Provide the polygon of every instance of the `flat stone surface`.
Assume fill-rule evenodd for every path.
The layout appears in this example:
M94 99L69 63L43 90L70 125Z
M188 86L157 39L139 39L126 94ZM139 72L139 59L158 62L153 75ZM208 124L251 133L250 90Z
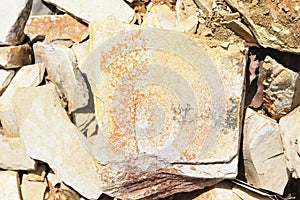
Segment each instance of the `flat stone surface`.
M85 22L97 21L98 20L111 19L127 23L131 22L135 13L133 9L128 6L123 0L108 0L110 1L102 0L91 0L87 3L86 1L82 0L45 0L45 2L55 5L59 9L68 13L73 16L79 18Z
M1 95L9 84L13 77L15 73L13 70L6 70L0 69L0 95Z
M244 125L243 155L245 171L245 176L249 184L253 185L258 188L269 190L282 195L289 178L287 171L287 164L284 156L282 143L280 134L280 130L279 125L276 121L261 114L256 113L253 109L247 108Z
M19 182L18 173L13 171L0 171L0 199L11 200L21 200L21 196L19 194L19 188L18 184Z
M20 87L34 87L40 84L44 77L45 68L42 64L36 63L38 64L29 65L22 67L16 74L7 88L3 94L2 93L1 100L2 100L6 102L10 102L11 98L13 95L16 89Z
M44 200L44 196L46 192L47 184L47 182L46 181L42 182L31 181L29 180L29 176L28 174L24 174L22 178L21 190L22 198L24 200Z
M281 130L281 136L285 153L286 159L287 157L289 171L292 173L292 177L295 178L300 178L300 146L299 142L300 138L299 136L300 124L300 107L296 107L292 112L285 116L281 118L279 122Z
M0 22L1 26L0 35L0 45L13 45L20 44L24 39L24 34L23 30L30 13L32 6L32 0L22 0L14 1L6 0L2 0L0 4Z
M300 104L300 80L299 73L292 71L278 63L273 59L267 55L262 66L266 73L266 78L264 82L264 99L263 108L272 118L277 119L287 114L297 106Z
M248 26L260 45L264 47L269 47L281 51L297 53L300 53L299 41L300 37L299 32L300 24L299 11L296 10L297 6L299 6L296 1L285 0L278 2L269 0L265 1L258 1L251 3L251 1L247 1L225 0L231 7L240 12L244 21Z
M30 158L27 154L26 151L25 146L21 138L17 137L12 138L1 135L0 136L0 152L1 150L0 159L0 168L4 169L13 170L27 170L34 169L35 161Z
M25 144L28 155L33 158L48 163L50 167L62 181L73 188L86 198L98 199L102 192L96 173L96 165L93 158L83 146L80 139L81 134L77 128L73 125L65 111L62 107L54 85L48 85L35 88L19 88L13 97L13 101L17 114L18 118L17 122L19 127L20 134Z
M58 45L48 45L40 42L33 45L33 49L34 47L35 61L38 63L42 63L46 68L48 76L47 78L53 82L58 88L62 93L64 98L66 98L68 102L69 112L75 111L75 110L85 106L88 104L88 90L80 71L77 68L76 59L72 50L64 46Z
M52 15L30 16L24 30L31 40L40 35L44 35L46 43L52 42L56 40L67 40L69 39L75 42L80 42L86 38L89 34L87 26L82 24L70 16L66 14L64 15Z
M47 6L43 4L41 0L33 0L32 9L30 15L44 15L51 14L52 12Z
M32 52L31 47L27 44L24 45L14 46L0 47L0 67L8 69L11 68L19 68L25 65L33 64L32 63Z
M138 198L169 195L173 192L194 190L212 184L202 180L196 184L186 185L182 183L190 183L190 178L211 178L214 183L224 178L234 178L237 173L237 161L240 120L240 105L243 94L244 56L240 52L238 47L233 44L228 51L221 48L211 48L199 39L199 45L181 33L152 29L143 29L133 26L110 21L90 24L90 55L81 70L88 78L94 97L95 113L98 124L98 131L85 142L102 166L107 179L102 181L102 185L106 186L105 192L119 198ZM157 180L164 179L175 188L171 191L166 191L165 187L157 182L150 181L150 177L157 177ZM141 181L139 192L135 186L137 181ZM116 189L112 183L121 185ZM133 191L125 194L125 190Z

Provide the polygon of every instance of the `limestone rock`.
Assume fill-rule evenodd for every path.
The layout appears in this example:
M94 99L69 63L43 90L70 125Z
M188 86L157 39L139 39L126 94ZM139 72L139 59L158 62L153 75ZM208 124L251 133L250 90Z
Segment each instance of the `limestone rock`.
M75 57L71 49L63 46L55 45L48 45L40 42L35 44L34 45L35 61L39 63L43 63L47 70L48 75L47 79L54 83L59 89L62 93L64 98L68 99L68 104L69 112L75 111L75 110L85 106L88 104L88 90L80 71L78 70Z
M259 1L255 4L253 4L249 1L224 0L229 4L231 8L240 12L244 21L248 26L251 31L254 35L260 45L264 47L269 47L280 51L291 52L299 54L300 52L300 48L298 44L299 43L300 35L298 34L300 26L300 21L299 14L294 8L299 4L295 1L281 1L281 3L277 3L276 1Z
M24 34L23 30L30 13L32 6L32 0L23 0L13 1L7 0L3 0L1 1L0 12L1 27L0 34L0 45L16 45L21 43L24 39Z
M252 43L257 43L257 42L255 38L251 32L248 27L241 22L237 20L233 19L228 21L222 22L222 25L224 25L230 29L247 42Z
M1 95L4 91L11 81L15 73L13 70L6 70L0 69L0 97Z
M282 143L280 135L280 131L279 126L276 121L261 114L256 113L256 112L249 108L246 111L244 130L243 153L245 171L245 175L247 182L256 187L272 191L279 194L283 194L286 185L289 179L287 171L287 164L284 156Z
M65 14L66 15L48 15L34 16L30 16L25 28L24 32L28 35L31 40L40 35L45 35L45 42L47 43L52 42L58 40L67 40L69 39L75 42L80 42L85 39L88 35L88 28L70 16Z
M40 84L44 77L45 67L41 64L34 64L32 65L28 65L21 68L16 74L7 88L3 94L2 93L1 100L2 100L9 103L17 87L32 87L36 86Z
M81 43L75 43L71 48L74 53L75 56L77 61L78 67L81 71L81 67L87 58L89 54L89 40L86 41Z
M163 4L164 5L156 5L152 7L146 15L143 21L142 25L147 27L164 29L169 30L174 30L183 32L187 32L191 31L195 32L196 27L198 23L198 17L195 13L189 16L188 17L187 15L185 19L178 19L180 14L179 13L177 19L175 13L168 6Z
M17 121L21 137L24 141L28 155L33 158L48 163L50 167L58 176L62 181L73 188L85 197L97 199L102 192L96 173L97 168L93 158L83 146L80 140L81 134L69 119L65 111L61 106L60 100L55 90L55 86L52 84L35 88L19 88L13 98L13 103L17 112L18 119Z
M231 45L228 51L220 47L210 48L201 37L197 43L181 33L133 26L111 21L104 21L90 24L90 54L82 69L83 74L87 76L93 95L94 108L97 124L97 131L83 143L91 150L101 165L107 179L101 181L106 194L119 198L127 199L150 198L159 198L178 192L189 191L202 188L215 183L225 178L234 178L237 173L237 157L239 142L240 112L243 93L244 61L244 56L236 45ZM115 188L115 183L121 187ZM138 182L139 188L135 188ZM164 180L162 185L160 180Z
M27 176L28 181L43 182L44 182L46 174L46 172L47 168L45 164L41 164L39 163L34 170L31 170L29 174Z
M0 152L1 150L0 159L0 168L4 169L15 170L27 170L34 169L35 165L35 161L31 159L30 158L27 154L26 151L25 146L21 138L17 137L12 138L0 135Z
M16 123L16 117L15 112L13 108L10 103L9 104L10 98L9 101L6 101L0 100L0 118L1 124L3 128L3 132L6 137L19 137L19 131L18 127Z
M43 200L46 191L47 185L46 181L42 182L32 181L28 179L30 179L28 174L24 174L22 178L21 190L22 198L24 200Z
M273 59L267 56L262 66L266 72L266 78L264 82L265 89L264 90L264 102L263 107L266 112L275 119L278 119L288 113L293 109L300 104L300 80L299 73L295 72L284 67Z
M299 142L300 138L299 139L300 119L300 107L296 107L292 112L285 116L281 118L279 122L281 130L281 135L285 151L285 155L287 159L288 163L288 167L294 178L300 178L300 146Z
M0 66L3 68L9 69L10 68L19 68L25 65L33 64L32 63L32 52L31 48L28 44L24 44L26 45L14 46L0 47Z
M21 197L19 191L19 185L18 187L19 182L18 173L13 171L0 171L0 199L11 200L21 200Z
M108 0L110 1L102 0L92 0L87 3L83 0L45 0L45 2L55 5L59 9L68 13L73 16L79 18L85 22L97 21L98 20L111 19L127 23L132 22L134 14L134 10L129 7L123 0Z
M237 195L240 199L245 200L269 200L273 198L270 197L261 195L257 193L251 191L242 187L238 186L234 186L232 189L232 192Z

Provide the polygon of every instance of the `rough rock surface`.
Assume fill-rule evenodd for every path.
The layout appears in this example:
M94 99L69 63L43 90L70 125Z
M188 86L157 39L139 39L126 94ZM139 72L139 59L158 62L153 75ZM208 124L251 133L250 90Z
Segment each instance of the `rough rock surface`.
M20 69L16 74L7 88L4 92L1 97L1 101L2 100L6 102L10 102L11 98L13 95L16 89L20 87L33 87L39 85L42 81L44 76L45 68L43 65L38 63L39 64L28 65L21 68Z
M55 86L53 84L34 88L22 88L18 89L13 98L13 103L17 112L17 121L19 128L20 135L24 141L28 155L33 158L48 163L51 168L59 177L63 181L68 185L75 189L81 194L87 198L93 198L97 199L100 195L102 191L100 187L96 172L97 168L93 158L89 153L82 145L80 139L80 133L76 127L70 121L65 111L61 106L61 103L55 90ZM36 109L36 105L39 105L39 109Z
M124 1L120 0L108 0L110 1L102 0L91 0L87 3L83 0L45 0L45 2L55 5L59 9L65 11L71 15L81 19L86 22L108 19L112 19L128 23L132 21L134 14L134 10L129 7Z
M1 135L0 136L0 152L1 150L0 159L0 168L4 169L15 170L27 170L34 169L35 167L35 161L31 159L30 158L27 154L24 143L23 142L21 138L17 137L12 138Z
M88 28L84 25L80 23L69 15L65 14L66 15L52 15L30 16L24 30L24 31L29 37L32 40L38 36L45 36L45 43L53 42L57 40L70 40L74 42L80 42L85 39L88 35Z
M163 197L165 191L161 185L152 181L151 177L157 177L157 180L167 178L168 184L174 184L173 192L176 192L178 187L183 191L199 188L212 183L199 182L194 185L185 186L189 181L185 176L209 179L235 178L237 171L237 158L240 118L240 103L243 95L242 91L244 55L240 53L239 48L233 44L228 51L221 48L212 49L199 41L198 45L186 36L180 33L149 29L140 29L136 27L111 21L90 24L91 31L90 40L90 55L81 71L87 76L94 96L96 118L98 123L98 131L87 141L92 143L87 146L93 151L95 156L107 172L108 180L103 180L101 184L106 186L106 193L123 198ZM142 182L138 192L134 185L138 181ZM179 40L186 48L177 48ZM213 95L205 97L198 92L208 94L213 92ZM199 84L199 80L204 80L208 85ZM111 182L122 186L115 189ZM175 88L171 85L175 80L178 84ZM151 192L143 193L150 188L154 188ZM200 119L193 118L201 113ZM218 113L209 112L210 108ZM125 194L124 190L133 191ZM198 65L204 66L199 70Z
M281 129L281 135L285 151L285 155L287 159L288 165L289 170L294 178L300 178L300 145L299 140L300 140L299 136L300 124L300 107L297 107L297 108L287 115L281 118L279 122Z
M263 107L266 112L276 120L283 116L287 114L297 106L300 104L300 80L299 73L295 72L284 67L273 59L267 56L262 66L266 73L266 78L264 82L265 89L264 90L264 102Z
M246 113L244 127L243 156L245 171L245 175L248 182L258 188L261 188L272 191L279 194L283 194L286 185L288 181L288 175L286 165L286 161L284 156L282 143L280 135L280 131L279 126L276 121L261 114L256 113L253 109L247 108Z
M24 174L22 178L21 191L22 196L22 200L43 200L44 198L47 186L47 183L42 181L38 182L39 181L33 181L29 180L30 175L26 174Z
M12 68L19 68L25 65L33 64L32 63L32 52L31 47L27 44L24 45L14 46L0 47L0 67L3 68L7 69Z
M3 0L1 1L0 12L1 27L0 34L0 45L16 45L21 43L24 39L24 32L23 32L25 25L30 13L32 6L32 0L21 0L15 1L7 0Z
M299 31L300 27L299 8L297 11L297 6L299 7L297 1L293 1L285 0L279 2L277 1L266 0L266 1L247 1L225 0L233 9L241 13L242 17L261 46L266 47L272 48L281 51L291 52L299 54L300 50L299 44L300 36Z
M0 96L9 84L11 81L15 73L13 70L6 70L0 69Z
M13 171L0 171L0 199L11 200L17 200L21 199L21 197L19 191L19 182L18 173Z
M64 46L58 45L48 45L41 42L34 44L35 59L37 63L42 63L46 67L48 75L47 78L49 80L56 84L56 85L62 93L63 98L67 98L68 104L69 112L75 111L75 110L85 106L88 104L88 90L80 71L77 68L76 60L72 50Z

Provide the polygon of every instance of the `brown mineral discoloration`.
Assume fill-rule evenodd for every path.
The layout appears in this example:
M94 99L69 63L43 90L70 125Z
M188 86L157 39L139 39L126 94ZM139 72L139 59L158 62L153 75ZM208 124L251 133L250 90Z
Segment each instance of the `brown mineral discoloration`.
M25 32L32 40L36 37L42 35L46 35L45 42L50 42L56 40L66 40L68 39L74 42L80 42L85 39L88 35L88 27L66 14L64 15L53 15L35 16L31 16L28 21L25 28Z

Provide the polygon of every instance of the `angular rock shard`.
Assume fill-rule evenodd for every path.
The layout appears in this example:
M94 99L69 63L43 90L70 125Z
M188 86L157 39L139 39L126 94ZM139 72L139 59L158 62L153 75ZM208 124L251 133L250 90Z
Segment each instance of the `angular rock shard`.
M6 70L0 69L0 97L1 95L9 84L13 77L15 73L13 70Z
M22 196L22 200L34 200L32 199L39 200L43 200L46 192L47 185L46 181L42 182L32 181L29 180L30 175L26 174L24 174L22 178L21 191Z
M59 9L68 13L73 16L79 18L85 22L88 22L100 20L111 19L127 23L132 22L134 14L134 10L129 7L123 0L91 0L87 3L86 1L82 0L45 0L45 2L55 5Z
M273 1L259 1L256 3L252 3L249 1L225 0L230 6L230 7L239 12L240 12L244 21L248 26L251 31L254 35L260 45L264 47L269 47L280 51L291 52L299 54L300 52L300 48L298 44L299 43L300 35L298 34L300 26L300 22L299 13L295 9L298 4L296 1L281 1L280 3Z
M20 192L19 184L19 180L18 173L13 171L0 171L0 189L1 187L0 194L0 199L11 200L17 200L21 199Z
M0 22L1 26L0 35L0 45L16 45L21 43L24 39L24 33L23 31L27 20L30 14L32 6L32 0L23 0L13 1L7 0L3 0L1 1L0 10Z
M13 170L27 170L34 169L35 167L35 161L30 158L27 154L26 151L25 146L21 138L16 137L12 138L0 135L0 152L1 150L0 159L0 168L4 169Z
M31 40L38 36L45 36L45 42L47 43L52 42L56 40L71 40L75 42L80 42L85 39L88 35L88 28L70 16L65 14L66 15L49 15L35 16L31 16L26 24L24 32L28 35Z
M101 194L102 191L96 173L96 165L93 158L83 146L80 140L81 133L78 130L69 119L65 111L62 107L54 85L50 83L50 85L33 88L19 88L16 92L13 98L13 104L17 112L19 131L21 136L24 141L28 155L33 158L48 163L51 169L58 175L60 179L73 188L85 197L97 199Z
M289 179L287 171L287 164L284 155L282 143L280 135L280 130L279 126L276 121L261 114L256 113L256 112L249 108L246 111L244 130L243 153L244 157L245 176L249 184L253 185L258 188L269 190L282 195Z
M75 111L75 110L85 106L88 104L88 92L87 87L82 76L80 72L77 68L76 59L71 49L63 46L57 45L48 45L40 42L35 44L34 45L35 60L37 63L41 63L46 67L48 75L47 79L51 80L59 89L63 93L63 98L67 98L68 104L69 112Z
M287 114L296 107L300 104L300 78L299 73L293 71L286 68L268 56L267 56L262 66L266 74L266 78L264 82L265 89L264 90L264 101L263 108L270 116L276 120L283 116Z
M300 178L300 138L299 134L300 126L300 107L296 107L292 112L285 116L281 118L279 122L281 131L281 135L283 143L283 146L285 150L285 155L287 159L288 163L288 168L291 173L293 178Z
M217 182L224 178L234 178L237 173L237 167L240 126L240 113L243 94L244 56L236 45L232 45L229 52L221 48L211 48L205 45L202 39L197 43L181 33L152 29L146 29L110 21L90 24L90 55L82 68L82 72L87 76L93 93L95 115L98 123L97 132L85 141L101 165L107 179L102 179L101 183L105 188L104 192L118 198L157 198L167 196L176 192L194 190ZM170 190L163 186L159 181L164 179L164 184L172 186Z
M24 45L16 46L14 46L0 47L0 65L1 67L6 69L13 68L19 68L26 65L32 64L32 51L31 47L27 44Z

